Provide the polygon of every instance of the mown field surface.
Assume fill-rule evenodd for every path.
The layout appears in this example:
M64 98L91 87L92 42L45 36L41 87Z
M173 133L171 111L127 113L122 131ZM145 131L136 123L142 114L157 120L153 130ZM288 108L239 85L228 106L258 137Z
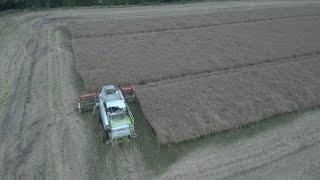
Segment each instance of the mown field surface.
M320 101L316 95L319 88L318 79L320 44L320 8L316 6L301 8L294 7L238 10L183 16L129 19L121 19L90 23L69 23L68 27L73 37L73 48L75 55L77 69L83 78L86 88L94 91L107 83L140 85L137 92L143 111L158 135L159 140L164 143L181 141L226 129L235 128L245 124L278 114L300 110L319 105ZM162 81L176 80L166 84Z

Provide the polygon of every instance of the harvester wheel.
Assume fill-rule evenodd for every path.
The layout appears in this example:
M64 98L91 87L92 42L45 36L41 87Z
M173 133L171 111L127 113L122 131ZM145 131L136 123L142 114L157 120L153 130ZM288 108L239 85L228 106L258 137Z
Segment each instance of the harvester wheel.
M103 143L108 144L112 144L112 142L109 137L108 133L106 131L102 131L101 134L101 139Z
M96 115L98 122L102 124L102 119L100 115L100 113L97 113Z
M130 137L135 138L137 137L137 134L136 133L132 133L134 134L130 135Z

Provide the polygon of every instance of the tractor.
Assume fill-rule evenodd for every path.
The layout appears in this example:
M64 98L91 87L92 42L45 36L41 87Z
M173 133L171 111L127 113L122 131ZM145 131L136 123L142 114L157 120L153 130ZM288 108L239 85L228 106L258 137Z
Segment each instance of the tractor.
M128 105L128 103L136 100L133 86L124 87L120 88L114 85L107 85L102 87L100 93L82 94L79 99L78 106L78 111L81 113L88 111L93 111L99 121L101 122L103 130L101 133L101 138L104 142L108 144L117 143L130 140L132 137L136 137L134 126L134 118L132 113Z

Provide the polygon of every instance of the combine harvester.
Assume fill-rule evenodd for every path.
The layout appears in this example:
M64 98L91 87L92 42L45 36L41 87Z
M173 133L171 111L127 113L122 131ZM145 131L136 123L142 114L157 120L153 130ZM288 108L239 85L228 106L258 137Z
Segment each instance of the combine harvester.
M97 116L103 127L103 132L101 132L101 136L102 140L108 144L112 143L117 142L117 143L130 140L132 137L136 137L134 126L134 118L129 107L127 103L137 100L136 99L133 86L124 87L119 89L113 85L102 86L100 93L96 93L86 94L80 95L80 99L78 103L78 111L81 113L88 111L93 111ZM99 113L95 112L99 111Z

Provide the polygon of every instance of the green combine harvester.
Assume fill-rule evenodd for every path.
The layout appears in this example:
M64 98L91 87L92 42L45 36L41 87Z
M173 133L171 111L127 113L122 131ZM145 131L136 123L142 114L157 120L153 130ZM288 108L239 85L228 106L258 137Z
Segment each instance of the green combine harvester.
M135 100L134 87L132 86L124 87L120 89L113 85L102 86L100 93L84 94L80 95L80 99L78 103L78 111L81 113L87 111L93 111L97 116L103 127L103 132L101 132L101 137L104 143L110 144L115 142L119 143L120 142L127 141L136 136L134 128L134 118L132 113L127 103Z

